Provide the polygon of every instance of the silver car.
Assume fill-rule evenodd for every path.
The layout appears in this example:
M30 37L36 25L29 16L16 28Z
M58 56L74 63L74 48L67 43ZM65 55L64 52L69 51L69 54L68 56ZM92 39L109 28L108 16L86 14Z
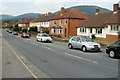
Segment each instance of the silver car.
M80 48L83 52L88 51L100 51L100 49L101 47L99 43L94 42L87 36L74 36L69 40L68 45L69 50L70 49L75 48Z

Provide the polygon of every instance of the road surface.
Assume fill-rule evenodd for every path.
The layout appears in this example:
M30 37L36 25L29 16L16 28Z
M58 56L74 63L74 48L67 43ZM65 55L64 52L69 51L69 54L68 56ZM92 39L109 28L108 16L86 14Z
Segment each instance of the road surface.
M3 38L10 44L11 48L12 48L17 51L20 55L22 55L32 64L39 69L39 71L43 72L46 75L52 78L118 78L118 59L112 59L108 57L109 56L102 52L83 52L80 50L72 49L72 50L67 48L67 45L60 44L56 43L44 43L38 42L34 39L29 39L21 38L18 36L16 36L6 32L7 31L3 30ZM36 74L35 71L34 73ZM40 78L39 76L38 78Z

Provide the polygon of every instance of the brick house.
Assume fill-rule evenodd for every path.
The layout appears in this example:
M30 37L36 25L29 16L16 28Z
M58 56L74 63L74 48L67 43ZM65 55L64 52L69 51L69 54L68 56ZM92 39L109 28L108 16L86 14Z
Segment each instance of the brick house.
M50 20L50 25L49 29L50 35L63 37L67 37L75 35L77 35L76 31L77 32L76 26L82 21L86 19L84 18L88 17L83 13L73 8L66 9L63 7L62 7L59 13L55 14Z
M47 14L42 14L42 15L36 18L30 22L30 27L35 27L36 26L38 31L40 32L44 31L42 30L46 28L47 30L49 28L49 24L50 18L54 15L50 12L47 13L49 14L45 13Z
M96 13L88 18L77 26L77 35L91 36L93 33L96 37L96 39L103 40L117 40L118 38L118 31L120 31L120 9L119 4L114 4L113 7L113 11L105 13L100 13L98 8L97 10L96 8Z
M30 22L34 19L28 18L24 18L26 19L20 20L18 22L18 26L21 27L28 29L30 26Z

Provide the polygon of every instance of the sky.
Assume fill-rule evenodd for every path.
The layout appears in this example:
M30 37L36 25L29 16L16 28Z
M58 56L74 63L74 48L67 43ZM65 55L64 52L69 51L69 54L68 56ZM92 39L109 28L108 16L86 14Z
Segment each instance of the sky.
M72 6L85 5L93 5L109 9L109 10L113 10L113 4L118 3L120 0L19 0L21 1L17 0L0 0L0 14L7 14L15 16L20 15L26 13L40 13L44 14L50 12L54 12L60 10L61 7L63 7L67 8Z

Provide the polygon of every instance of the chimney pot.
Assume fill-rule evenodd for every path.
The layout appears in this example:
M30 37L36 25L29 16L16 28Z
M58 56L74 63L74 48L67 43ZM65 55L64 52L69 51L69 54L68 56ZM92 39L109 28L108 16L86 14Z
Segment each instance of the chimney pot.
M99 9L96 9L96 13L99 13Z

